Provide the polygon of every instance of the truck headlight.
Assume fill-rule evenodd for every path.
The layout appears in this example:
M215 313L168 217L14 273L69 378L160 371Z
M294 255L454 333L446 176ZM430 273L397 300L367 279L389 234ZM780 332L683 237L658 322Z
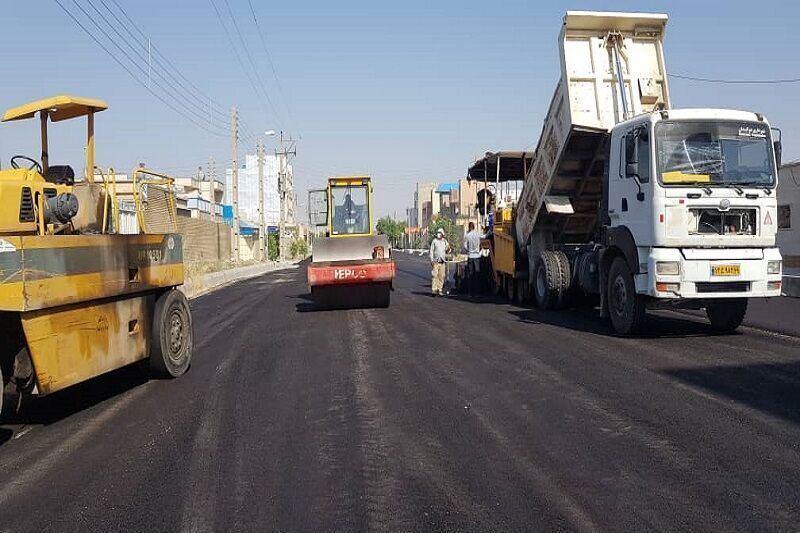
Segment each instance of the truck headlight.
M782 260L772 260L768 261L767 274L781 274L782 264Z
M680 275L680 262L674 261L667 261L665 262L656 262L656 275Z

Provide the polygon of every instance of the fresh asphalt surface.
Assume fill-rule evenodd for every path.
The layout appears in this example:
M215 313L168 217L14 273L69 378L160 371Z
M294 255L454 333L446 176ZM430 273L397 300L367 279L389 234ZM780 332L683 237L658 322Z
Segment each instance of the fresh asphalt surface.
M668 312L649 320L647 336L619 339L589 308L549 313L487 299L476 302L427 296L428 266L424 259L400 255L398 278L390 309L314 312L306 293L304 268L272 273L222 289L193 302L196 339L195 360L188 374L174 381L148 381L139 367L128 368L25 406L16 420L0 427L0 531L367 531L714 530L794 530L800 518L800 340L751 328L732 335L715 335L703 320Z

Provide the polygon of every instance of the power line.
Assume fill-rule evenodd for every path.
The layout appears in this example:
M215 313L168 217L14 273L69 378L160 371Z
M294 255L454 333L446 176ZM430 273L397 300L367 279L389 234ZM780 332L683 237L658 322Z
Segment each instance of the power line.
M168 90L156 80L151 80L169 96L177 96L176 101L180 102L183 107L202 122L210 118L201 114L189 104L185 103L185 99L186 93L183 93L168 79L163 75L159 76L174 94L170 95ZM144 56L130 44L111 22L95 5L92 0L87 0L87 2L96 13L101 17L103 21L127 46L144 64L150 66L149 58ZM111 38L84 9L74 0L73 1L81 10L120 51L134 64L144 73L144 68L140 66L135 60L120 47L115 40ZM150 70L148 67L148 82L152 79ZM213 128L213 124L209 121L209 128ZM146 53L148 48L143 47Z
M269 105L280 125L283 126L281 119L268 93L258 70L241 32L235 17L230 7L229 0L224 0L225 6L232 21L237 34L241 43L246 56L252 68L256 78Z
M267 46L266 41L262 29L258 20L251 0L248 0L248 4L255 24L258 31L258 33L263 49L268 61L280 95L289 116L291 119L291 110L287 99L283 90L277 74L275 66Z
M96 35L89 30L77 19L75 15L64 6L60 0L54 0L59 7L108 55L136 81L141 86L162 103L175 112L207 132L217 136L225 136L227 135L215 132L205 126L204 124L196 122L192 117L188 115L150 88L147 84L140 80L128 66L106 47ZM86 13L74 0L73 3ZM97 27L97 23L89 17L93 22Z
M235 45L232 37L214 0L209 0L213 8L219 22L239 64L246 76L262 108L267 115L269 115L269 111L261 100L258 88L250 72L245 65L238 50Z
M149 46L153 53L153 59L155 63L192 97L199 107L208 107L211 115L208 119L213 120L214 113L219 116L219 127L225 129L225 136L228 135L226 126L229 120L229 110L206 93L187 77L151 40L144 30L138 25L121 5L115 0L110 0L134 30L140 34L142 38L146 38ZM99 0L120 25L126 28L129 34L145 52L147 48L143 42L139 41L127 25L122 22L104 0ZM239 118L240 129L245 135L241 137L242 141L255 140L255 135L249 129L244 119ZM167 67L160 61L166 62Z
M197 106L209 110L209 121L213 123L215 111L220 117L220 124L227 122L227 111L190 81L152 42L150 38L143 32L116 0L111 0L129 24L122 21L114 10L109 7L105 0L98 0L112 16L117 23L148 56L148 65L151 58L153 65L159 67L165 77L172 79ZM142 42L131 29L132 27L147 42ZM169 65L165 67L159 56ZM170 86L179 92L171 82ZM137 54L141 58L141 54Z
M788 84L793 83L800 83L800 78L772 79L759 79L745 80L709 78L690 76L678 74L669 74L669 77L691 81L708 83L725 84L736 84L745 85L749 84L756 85L758 84L763 85Z

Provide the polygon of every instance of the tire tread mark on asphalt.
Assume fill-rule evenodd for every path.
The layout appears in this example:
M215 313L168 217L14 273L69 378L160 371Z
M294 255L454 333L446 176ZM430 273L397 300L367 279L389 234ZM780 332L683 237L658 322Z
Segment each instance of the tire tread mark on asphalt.
M688 484L679 491L670 491L668 486L652 487L651 490L663 493L665 497L678 498L687 506L691 506L693 499L707 495L708 487L698 486L696 482L692 483L697 471L693 454L677 445L668 437L626 416L611 409L605 402L579 383L571 380L537 357L529 357L525 372L530 378L540 379L544 376L554 384L560 392L560 396L580 406L582 411L592 414L595 424L602 420L599 427L614 428L609 437L622 436L634 439L665 466L679 472ZM483 332L493 346L503 344L506 352L522 356L530 353L529 348L510 336L502 334L505 325L497 324L493 327L486 328ZM735 472L729 472L727 476L729 481L726 491L735 492L754 509L763 508L771 503L768 500L752 493L749 486L743 483L735 476ZM716 512L714 519L718 525L727 524L725 528L731 530L736 529L736 523L723 515ZM657 373L653 373L651 377L674 386L673 381ZM632 340L613 337L614 341L623 345ZM629 370L643 371L641 367L629 366ZM636 472L630 470L629 475L636 479ZM640 340L633 340L633 344L641 344ZM653 346L641 349L656 350ZM585 345L586 350L591 350L591 345ZM572 341L576 340L575 336L569 336ZM625 353L622 347L619 353ZM557 329L550 326L546 326L550 329ZM648 509L641 509L646 513Z
M206 339L209 343L216 335L228 335L226 344L230 349L223 354L224 358L216 365L213 378L206 387L199 420L192 445L188 481L185 487L184 504L181 514L181 531L209 531L215 529L218 503L230 496L219 492L221 479L224 472L222 459L229 455L221 452L221 430L226 417L226 405L234 400L239 391L234 385L242 371L241 358L252 330L245 328L234 329L233 325L244 315L253 312L253 307L269 296L269 291L252 290L253 279L234 287L245 291L243 297L231 301L237 301L236 309L229 313L220 313L214 327L205 327ZM234 493L234 498L241 497L240 493ZM237 457L234 449L234 462Z
M454 474L452 464L448 464L449 457L443 456L447 443L443 442L441 433L433 434L426 430L424 420L415 425L402 427L401 412L386 417L386 427L396 459L402 467L404 479L415 478L416 491L424 491L424 498L410 504L416 504L416 529L450 529L457 530L474 529L478 523L485 530L502 530L508 526L501 521L493 518L492 509L467 489L465 482ZM427 403L431 411L438 410L448 403L447 399L441 397L431 377L436 369L428 368L426 372L413 363L415 346L407 331L402 331L392 326L391 321L396 315L380 310L368 310L365 325L372 339L381 339L383 348L375 361L390 379L390 383L382 382L381 394L401 404L398 409L413 408L413 398L427 397ZM452 409L448 418L454 413L461 415L460 406ZM439 432L449 430L440 426ZM457 522L445 526L444 522ZM410 487L404 487L409 493ZM392 408L387 407L387 414Z
M517 446L478 409L473 408L470 412L476 417L485 434L490 438L498 456L512 460L521 473L525 475L551 510L558 509L560 514L569 522L569 528L584 531L596 531L600 529L583 505L573 498L539 465L527 457L527 450L523 447ZM463 330L459 330L455 323L442 319L442 315L425 316L423 312L404 315L419 324L426 324L444 333L441 338L447 339L447 347L444 353L469 355L481 359L487 370L483 375L490 376L489 368L495 366L496 361L490 359L473 345L466 342L463 337ZM423 351L425 359L415 362L420 367L436 368L440 379L445 379L453 383L467 398L474 397L477 392L474 381L468 380L462 376L459 368L454 364L457 359L453 357L432 357L432 350ZM386 327L394 330L394 337L400 334L400 328L393 324L387 324ZM405 330L415 331L416 327L406 325ZM415 297L404 295L400 297ZM539 379L532 374L533 379ZM485 450L488 455L494 455Z
M398 499L398 493L400 482L397 476L397 468L386 434L386 414L372 382L370 357L377 357L382 352L377 345L370 346L363 325L370 319L364 311L347 313L347 326L351 341L350 345L355 361L355 390L360 438L359 444L364 461L362 475L366 502L367 530L380 532L389 531L412 531L413 523Z
M93 413L90 419L85 421L80 429L66 436L54 431L46 441L37 442L31 449L34 453L17 456L14 467L4 463L2 469L4 478L3 485L0 489L0 510L10 508L10 501L24 494L26 488L31 487L45 477L52 469L68 460L71 454L98 431L106 429L114 417L118 415L131 403L144 394L148 387L143 385L104 404L97 413ZM38 452L39 458L31 458Z
M678 448L665 437L654 435L644 427L627 418L616 414L602 406L602 402L583 387L572 381L566 381L550 366L535 358L530 358L532 366L528 371L530 378L539 379L544 374L562 389L561 395L580 405L585 410L607 421L605 425L610 424L625 433L627 437L633 437L661 459L662 463L677 468L685 479L691 480L695 471L692 457L684 450ZM506 326L519 328L519 323L507 324L501 320L493 320L489 327L480 328L480 332L485 336L489 337L490 345L508 347L512 345L516 353L522 356L530 352L527 347L514 340L513 335L502 333ZM748 500L753 509L764 508L759 506L769 505L769 501L754 495L747 484L742 483L732 472L728 477L730 482L743 499ZM428 322L435 320L435 327L442 329L446 337L458 339L458 331L440 317L446 313L442 313ZM540 325L557 335L566 337L564 341L574 341L577 336L574 332L545 324ZM611 338L619 344L632 343L639 344L643 341L636 340ZM697 496L703 496L703 488L693 488ZM491 371L489 361L484 357L487 374ZM413 314L413 320L424 321L418 314ZM662 381L671 381L663 376L654 374ZM649 346L643 348L652 351L658 349ZM725 521L723 516L717 515L718 520ZM734 522L729 523L734 528ZM641 372L642 368L635 368ZM495 357L499 354L491 354Z

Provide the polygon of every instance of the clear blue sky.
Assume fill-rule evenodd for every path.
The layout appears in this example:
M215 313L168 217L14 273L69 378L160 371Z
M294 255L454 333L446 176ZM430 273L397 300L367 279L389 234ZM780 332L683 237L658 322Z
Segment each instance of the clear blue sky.
M210 0L116 0L153 42L190 81L226 109L236 104L251 133L280 128L302 138L294 164L299 200L304 204L306 188L322 185L327 175L368 172L375 177L379 214L402 212L412 201L415 181L449 181L463 174L471 159L489 149L521 149L534 144L559 73L557 39L563 13L568 9L621 10L663 12L670 14L665 50L668 72L719 78L800 78L800 41L797 37L800 4L793 2L680 2L586 1L570 3L442 1L368 2L276 2L252 0L283 90L278 89L265 55L246 0L227 0L280 118L255 93L232 52ZM30 0L5 10L0 52L4 66L0 108L54 94L72 93L106 99L111 109L98 116L98 163L126 170L143 160L150 166L186 174L215 156L218 176L230 159L230 139L209 134L163 105L137 84L62 12L54 0ZM752 86L711 85L671 79L672 104L679 107L733 107L763 112L784 134L784 160L800 158L800 84ZM4 168L13 153L38 154L38 129L33 121L0 126L0 153ZM67 125L55 128L51 148L53 162L65 160L80 168L83 127ZM71 0L60 0L121 58L121 54L86 18ZM237 46L241 47L222 0L215 0ZM228 129L227 117L215 116L212 129ZM113 0L91 0L109 19L102 2L113 8ZM188 101L195 112L207 117L208 109ZM100 21L87 0L76 1ZM252 151L252 141L240 151Z

